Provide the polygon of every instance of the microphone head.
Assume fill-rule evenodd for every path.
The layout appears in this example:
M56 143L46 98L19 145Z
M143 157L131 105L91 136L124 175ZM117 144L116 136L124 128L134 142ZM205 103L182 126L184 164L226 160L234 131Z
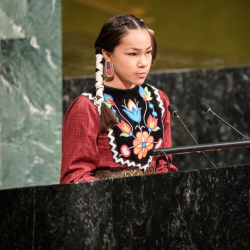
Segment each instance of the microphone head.
M169 112L174 115L177 115L177 111L176 107L172 104L171 103L168 107Z
M200 107L203 111L208 112L212 109L211 108L207 103L203 102L201 102L200 105Z

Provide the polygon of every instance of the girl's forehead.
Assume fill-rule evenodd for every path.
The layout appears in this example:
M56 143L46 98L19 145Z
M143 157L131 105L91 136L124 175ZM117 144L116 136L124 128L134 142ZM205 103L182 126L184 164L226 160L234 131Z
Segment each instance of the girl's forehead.
M136 30L129 30L129 31L121 40L120 46L125 47L144 47L148 48L151 44L151 39L148 30L144 29L140 29Z

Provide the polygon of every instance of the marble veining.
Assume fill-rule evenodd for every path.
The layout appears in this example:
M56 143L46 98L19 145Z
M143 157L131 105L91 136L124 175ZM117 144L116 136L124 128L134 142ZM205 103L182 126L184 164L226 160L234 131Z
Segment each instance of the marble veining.
M1 179L0 189L37 185L58 183L60 175L61 147L61 124L62 118L61 95L61 68L62 64L61 47L61 5L60 1L49 0L43 1L14 0L12 1L5 0L0 2L0 41L1 70L0 72L1 106L0 120L1 126L0 137Z
M24 38L25 36L25 32L22 28L22 26L18 25L9 17L6 14L3 10L3 9L0 8L0 21L1 19L0 26L0 38L2 39L6 39L7 37L18 38ZM4 23L3 21L4 19Z
M238 249L248 250L250 242L250 212L249 205L250 175L250 165L226 167L218 169L212 169L185 171L168 174L162 174L103 180L90 182L23 188L0 191L0 215L1 219L0 236L0 241L5 250L12 249L47 249L67 250L72 249L123 249L154 250L165 249L192 250L209 249L232 250Z

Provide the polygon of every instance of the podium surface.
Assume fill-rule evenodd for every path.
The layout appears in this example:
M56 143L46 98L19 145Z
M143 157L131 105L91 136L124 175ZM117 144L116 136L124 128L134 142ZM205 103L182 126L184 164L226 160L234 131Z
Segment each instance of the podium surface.
M13 189L0 191L0 214L1 220L0 235L1 249L47 249L59 250L80 249L201 249L249 249L250 243L250 218L249 201L250 179L250 166L246 165L202 170L194 170L186 172L180 172L104 180L89 182Z

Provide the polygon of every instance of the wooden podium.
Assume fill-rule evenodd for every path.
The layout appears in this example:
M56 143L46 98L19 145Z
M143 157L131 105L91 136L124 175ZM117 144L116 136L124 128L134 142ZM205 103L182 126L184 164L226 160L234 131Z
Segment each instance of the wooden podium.
M104 249L137 249L203 249L237 249L241 250L250 248L250 222L249 201L250 179L250 166L233 166L216 169L196 170L185 172L176 172L168 174L162 174L103 180L91 182L12 189L0 191L0 216L1 220L0 233L0 248L6 250L10 249L39 250Z

